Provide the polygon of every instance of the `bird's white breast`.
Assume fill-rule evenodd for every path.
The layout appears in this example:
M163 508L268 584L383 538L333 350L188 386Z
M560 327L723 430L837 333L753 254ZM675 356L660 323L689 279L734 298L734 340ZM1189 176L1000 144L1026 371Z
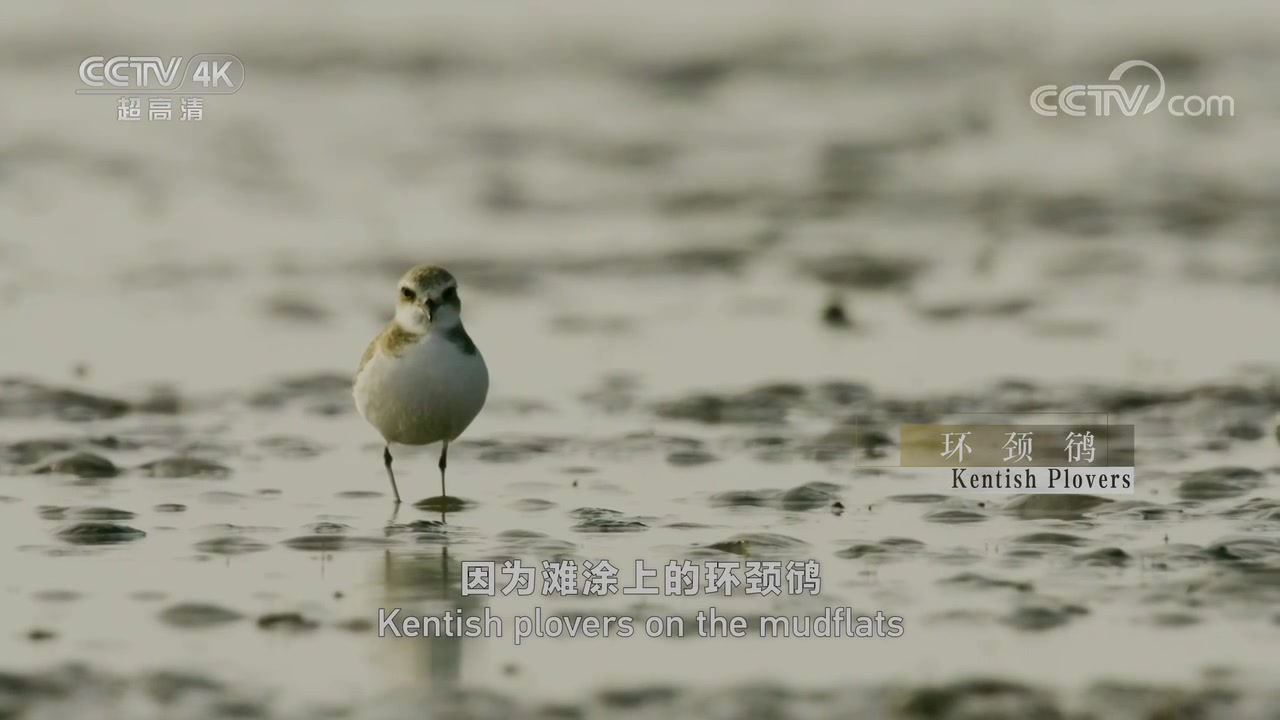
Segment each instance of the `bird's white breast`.
M394 356L380 347L361 371L355 382L354 393L358 411L390 442L413 445L423 445L457 438L478 415L486 400L489 381L487 368L480 352L468 353L442 334L429 333Z

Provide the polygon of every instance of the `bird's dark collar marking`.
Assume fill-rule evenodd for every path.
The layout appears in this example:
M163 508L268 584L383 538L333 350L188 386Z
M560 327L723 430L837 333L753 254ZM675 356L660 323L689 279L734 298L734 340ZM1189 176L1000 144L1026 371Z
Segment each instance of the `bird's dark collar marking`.
M476 354L477 350L476 346L467 333L463 325L459 324L447 330L445 337L459 348L464 354L471 355Z

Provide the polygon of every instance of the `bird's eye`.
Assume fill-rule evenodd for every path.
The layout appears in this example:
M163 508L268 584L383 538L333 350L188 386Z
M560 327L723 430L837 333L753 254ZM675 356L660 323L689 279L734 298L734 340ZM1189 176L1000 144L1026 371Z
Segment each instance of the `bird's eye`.
M407 287L401 287L401 297L407 300L413 300L415 297L415 292L411 288Z
M451 301L457 298L456 288L452 287L448 287L442 295L442 299L446 301Z

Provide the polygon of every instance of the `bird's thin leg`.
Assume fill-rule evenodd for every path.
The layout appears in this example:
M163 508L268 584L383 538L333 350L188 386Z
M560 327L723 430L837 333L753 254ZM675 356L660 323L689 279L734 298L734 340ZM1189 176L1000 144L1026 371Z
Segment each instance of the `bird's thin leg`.
M441 472L441 519L442 523L447 522L447 502L445 476L445 472L447 465L447 455L448 441L444 441L442 445L442 450L439 462L439 468Z
M401 500L392 467L392 463L393 459L390 453L389 444L384 447L384 462L393 491L394 498L397 505L401 503Z
M445 475L447 464L447 457L448 441L444 441L442 445L442 450L438 464L441 474L441 496L443 499L446 495L446 486Z

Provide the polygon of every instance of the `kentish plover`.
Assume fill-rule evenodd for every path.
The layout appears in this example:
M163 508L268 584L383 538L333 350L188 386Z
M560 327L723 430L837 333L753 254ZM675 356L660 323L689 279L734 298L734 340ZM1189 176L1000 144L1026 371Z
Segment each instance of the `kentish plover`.
M438 466L441 474L441 500L445 499L445 473L449 443L459 437L478 415L486 401L489 384L487 367L481 353L464 328L456 280L447 270L426 264L409 270L398 283L395 317L365 351L354 381L353 393L358 411L384 438L384 461L397 505L400 497L392 468L391 444L424 445L442 442Z

